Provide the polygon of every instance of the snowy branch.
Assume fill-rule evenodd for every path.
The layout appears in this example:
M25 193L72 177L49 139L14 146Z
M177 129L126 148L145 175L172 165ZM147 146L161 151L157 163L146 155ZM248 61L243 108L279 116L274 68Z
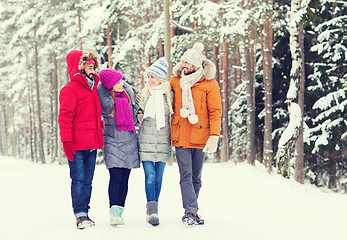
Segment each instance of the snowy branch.
M196 34L196 32L191 28L180 25L179 23L173 20L172 19L172 23L178 28L184 31L194 34Z

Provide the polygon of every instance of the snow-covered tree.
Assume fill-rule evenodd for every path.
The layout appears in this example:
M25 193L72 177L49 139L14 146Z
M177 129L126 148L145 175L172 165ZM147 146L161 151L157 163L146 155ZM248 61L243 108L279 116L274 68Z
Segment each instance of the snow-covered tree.
M343 3L338 2L336 6L332 5L330 1L322 0L322 7L319 14L328 16L328 20L322 21L314 28L316 34L316 43L311 49L317 56L317 60L312 64L313 72L309 77L312 82L308 89L312 95L318 96L312 108L315 114L311 117L313 126L309 129L309 138L306 139L315 158L315 166L312 170L316 178L318 175L322 182L316 183L325 185L323 176L328 176L327 184L331 188L336 188L338 183L337 178L338 175L347 178L346 174L347 164L344 158L346 149L347 123L347 97L347 76L346 72L347 66L347 40L346 36L347 32L346 27L347 15L347 11Z

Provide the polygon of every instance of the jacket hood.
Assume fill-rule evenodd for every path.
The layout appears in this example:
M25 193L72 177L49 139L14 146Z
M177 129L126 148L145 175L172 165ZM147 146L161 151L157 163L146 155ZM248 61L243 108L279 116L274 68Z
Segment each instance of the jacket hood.
M214 78L216 74L216 67L213 62L207 59L203 59L202 64L204 76L205 76L206 80L210 80L214 79ZM181 62L174 66L173 71L173 75L176 77L180 76L183 69L182 66L182 60Z
M72 80L75 74L80 73L79 66L80 59L83 54L83 52L79 50L73 50L68 54L66 58L70 80Z

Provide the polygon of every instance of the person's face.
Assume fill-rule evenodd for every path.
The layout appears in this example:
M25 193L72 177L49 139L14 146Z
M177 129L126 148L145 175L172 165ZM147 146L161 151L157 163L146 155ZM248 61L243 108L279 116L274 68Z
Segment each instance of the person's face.
M148 77L148 83L150 87L154 87L159 85L160 83L161 85L162 80L154 76L149 74Z
M93 74L95 74L94 65L92 64L88 65L87 65L85 69L86 74L89 78L93 78Z
M113 86L113 90L116 92L123 92L124 91L123 82L121 79L118 83Z
M185 61L182 61L182 65L183 71L185 75L188 75L192 73L196 72L197 68L193 65Z

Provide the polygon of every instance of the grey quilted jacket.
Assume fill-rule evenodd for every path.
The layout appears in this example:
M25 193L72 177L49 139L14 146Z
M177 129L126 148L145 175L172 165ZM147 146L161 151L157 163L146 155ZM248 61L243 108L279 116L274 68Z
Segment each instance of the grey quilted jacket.
M164 108L166 125L158 131L156 127L156 122L155 118L148 117L143 120L141 125L138 121L139 127L138 136L140 160L145 161L159 162L160 161L165 162L169 162L171 158L171 141L170 137L171 129L171 115L169 107L167 98L167 94L171 95L169 99L172 99L172 94L169 89L164 95ZM148 91L146 94L145 100L143 104L140 103L141 96L137 96L135 107L136 117L139 112L143 113L148 99L150 97L150 93ZM172 102L169 103L172 104Z
M104 122L104 128L103 132L104 138L104 143L103 154L107 170L114 167L131 169L140 167L140 163L138 149L138 143L136 134L131 131L119 131L115 123L115 116L111 117L109 114L111 110L114 105L114 99L109 95L109 91L101 84L98 85L98 92L101 105L102 109L102 114ZM124 86L125 90L128 94L132 102L130 106L132 111L134 117L134 112L133 103L134 95L133 91L129 85L124 82Z

